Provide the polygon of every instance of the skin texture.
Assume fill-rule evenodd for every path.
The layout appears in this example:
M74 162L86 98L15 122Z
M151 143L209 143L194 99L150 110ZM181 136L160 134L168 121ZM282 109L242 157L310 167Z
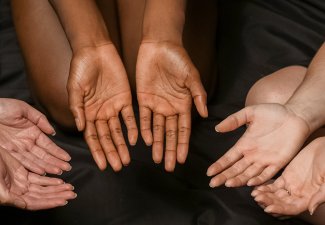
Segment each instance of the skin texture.
M324 195L325 179L325 168L324 164L325 158L325 153L324 149L325 145L325 137L321 137L316 139L306 146L289 164L285 169L281 176L274 181L274 183L257 187L252 193L252 195L255 199L264 209L264 211L272 214L289 215L297 215L307 210L312 214L313 214L318 206L325 201ZM314 224L323 224L325 220L324 216L320 216L318 222L314 220ZM316 211L316 214L323 215L322 213ZM324 208L319 210L324 210Z
M30 86L39 108L62 128L70 131L76 131L76 127L83 131L87 142L100 169L105 169L108 162L116 172L129 163L129 155L126 151L119 126L118 115L131 103L127 93L129 85L136 98L136 64L140 68L150 67L141 60L137 60L138 52L141 43L147 41L172 43L164 45L169 53L164 54L166 58L173 55L187 56L178 61L183 65L188 63L190 68L197 66L208 86L214 84L210 79L215 71L213 58L215 42L215 2L207 2L201 3L194 1L189 2L186 13L186 1L182 0L173 1L139 0L103 1L73 0L69 1L55 0L48 1L28 0L24 1L12 0L13 16L18 37L28 71ZM117 77L125 95L111 100L113 95L122 96L120 91L106 81L111 75L115 85ZM132 124L128 134L129 143L134 145L137 133ZM128 108L127 120L132 123L132 113ZM115 106L113 110L108 106L108 101ZM127 72L128 81L125 81L125 73L124 64ZM114 122L113 128L109 125L111 117ZM105 83L105 91L110 90L106 95L103 91ZM185 25L185 14L189 16ZM184 86L179 94L183 95ZM158 52L163 52L160 46ZM56 90L51 93L47 90ZM187 86L191 83L188 79ZM183 46L183 38L186 51ZM187 71L183 69L182 74ZM30 32L26 33L27 28Z
M142 136L148 146L153 144L153 159L156 163L160 163L163 157L164 141L164 136L166 133L165 167L167 171L173 171L176 163L176 158L179 163L184 163L186 159L189 145L189 141L191 129L191 109L193 100L201 116L207 117L206 98L206 93L201 83L199 74L185 51L182 47L165 42L143 42L140 47L138 58L137 73L137 94L140 111L140 127ZM153 135L151 129L151 120L153 120Z
M73 186L64 183L61 179L55 178L50 178L33 173L25 169L23 165L13 157L4 149L0 148L0 204L12 206L23 209L32 210L36 210L47 209L67 205L67 200L73 199L77 196L73 191Z
M68 153L53 143L47 136L56 134L53 128L49 123L44 115L27 104L19 100L0 98L0 146L5 149L25 167L31 171L41 175L45 173L60 174L64 171L68 171L72 169L68 161L71 159Z
M220 132L226 132L231 131L245 124L248 126L246 132L228 152L207 169L207 176L215 176L211 179L210 186L215 187L224 184L230 187L242 186L247 184L249 186L262 184L270 179L296 155L310 135L325 124L325 119L324 115L325 107L325 98L322 93L325 80L323 73L325 66L323 62L325 58L325 45L323 45L316 54L308 68L304 79L301 84L289 94L286 101L283 96L279 105L266 100L264 101L268 104L260 104L246 107L240 111L228 117L216 126L216 130ZM280 86L285 81L290 85L290 80L274 78ZM277 86L273 85L275 92L281 93ZM286 94L278 94L281 95L286 96Z

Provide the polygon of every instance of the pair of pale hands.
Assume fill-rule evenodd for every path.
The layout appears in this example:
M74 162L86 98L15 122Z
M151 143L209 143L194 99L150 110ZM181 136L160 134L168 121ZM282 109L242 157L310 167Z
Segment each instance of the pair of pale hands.
M287 105L273 104L261 104L259 105L249 106L236 113L232 114L216 126L216 130L220 132L229 132L243 125L247 124L247 130L232 148L223 156L208 168L207 175L214 176L209 183L212 188L224 184L229 187L237 187L245 185L252 186L261 185L252 192L252 195L259 204L263 207L265 211L274 215L296 215L308 209L312 215L319 204L325 202L325 165L324 167L325 154L324 150L325 144L325 138L319 138L310 143L298 154L300 150L310 133L309 126L305 120L300 117ZM263 184L268 181L281 169L290 163L279 178L273 184Z
M183 47L172 43L166 42L143 41L140 46L136 66L136 89L140 115L140 129L142 137L148 146L152 145L152 158L157 163L161 163L164 154L165 167L166 171L173 171L177 162L184 163L187 156L191 127L191 109L193 100L200 115L204 117L208 116L206 104L206 93L202 85L199 74ZM119 171L123 166L127 166L130 162L130 156L123 135L119 115L121 114L128 131L128 140L130 145L135 145L138 138L138 130L132 106L132 99L130 87L125 69L116 49L112 42L96 47L85 47L74 52L71 64L67 86L70 108L74 116L78 130L84 132L84 136L94 159L99 168L103 171L107 166L107 160L114 171Z
M47 136L56 134L54 130L45 117L45 116L24 102L17 100L0 98L0 204L13 206L24 209L35 210L52 208L65 205L67 201L76 197L76 195L73 191L73 186L69 184L65 184L62 179L47 177L43 175L46 173L56 174L60 175L64 171L68 171L72 169L69 163L70 157L67 153L52 142Z

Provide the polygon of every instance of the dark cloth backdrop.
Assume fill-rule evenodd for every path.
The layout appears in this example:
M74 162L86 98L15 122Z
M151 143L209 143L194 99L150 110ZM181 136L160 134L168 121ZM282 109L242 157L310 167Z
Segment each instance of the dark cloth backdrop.
M166 173L161 166L155 165L151 159L151 151L140 138L137 146L129 148L132 156L132 163L120 172L115 174L110 168L101 173L97 168L81 136L71 135L58 130L55 142L70 153L72 157L72 171L62 175L65 180L75 185L78 198L64 207L36 212L29 212L6 207L0 207L0 212L2 224L36 225L41 224L66 225L144 225L148 224L167 225L265 225L306 224L300 221L292 219L280 221L264 213L250 196L251 188L221 188L210 189L208 185L209 179L204 175L208 166L229 149L243 133L243 128L227 134L216 134L213 129L216 123L230 114L242 108L248 90L258 79L283 67L291 65L307 65L323 41L325 32L325 0L246 0L220 0L218 4L218 38L217 42L218 82L215 89L216 93L210 97L208 119L194 119L189 156L185 165L178 165L174 173ZM9 1L1 0L0 36L1 40L0 58L1 62L0 87L0 97L8 97L21 99L33 104L26 84L23 63L17 43L11 18Z

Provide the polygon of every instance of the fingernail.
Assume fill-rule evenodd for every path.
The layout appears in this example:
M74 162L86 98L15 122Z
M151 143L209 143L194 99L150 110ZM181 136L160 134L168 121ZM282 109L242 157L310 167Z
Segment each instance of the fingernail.
M70 164L66 171L71 171L72 167Z
M218 125L215 126L215 131L219 133L219 130L217 128Z
M226 187L233 187L233 185L231 181L226 181L225 184Z
M65 201L64 205L67 205L68 203L68 201Z
M208 169L206 175L208 176L212 176L214 174L211 172L214 172L210 169Z
M75 187L71 185L72 186L71 190L73 191L75 188Z
M266 208L263 210L267 213L270 213L271 211L271 209L267 207L268 208Z
M257 193L257 191L255 190L253 191L252 191L251 195L252 197L256 197Z
M50 135L55 136L56 134L56 132L55 131Z
M76 192L74 195L74 199L75 198L78 196Z
M311 217L314 213L315 208L315 206L310 212Z
M253 186L253 181L249 180L247 183L247 186Z
M58 173L58 175L62 175L63 173L63 171L61 169Z
M206 105L205 106L204 111L205 109L205 113L208 117L208 109Z
M213 188L215 187L214 182L210 181L209 185L212 189Z
M78 118L76 118L75 121L78 131L81 131L81 126L80 122Z

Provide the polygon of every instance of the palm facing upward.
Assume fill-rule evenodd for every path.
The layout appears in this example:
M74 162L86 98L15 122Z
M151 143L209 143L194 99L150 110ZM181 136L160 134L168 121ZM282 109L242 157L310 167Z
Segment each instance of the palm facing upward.
M266 212L283 215L296 215L303 212L309 208L310 212L313 212L320 203L325 201L324 197L325 183L324 179L325 175L325 168L324 164L325 158L324 145L325 147L325 136L314 140L303 149L290 163L279 178L272 184L259 186L252 194L257 202L258 202L264 207Z
M45 134L53 134L54 130L45 117L45 116L38 111L22 101L11 99L0 99L0 146L4 148L28 169L39 174L44 174L45 172L55 174L61 174L63 170L70 170L71 166L66 161L70 160L70 156L62 149L53 143Z
M158 163L163 159L164 135L166 131L166 140L165 167L167 171L173 171L175 166L176 160L180 163L184 163L187 156L191 126L191 110L193 98L197 109L201 116L207 117L206 98L206 93L201 83L199 73L192 63L184 48L167 42L143 42L140 47L138 57L136 72L137 97L139 102L141 134L147 145L153 144L153 160ZM153 114L153 135L151 129L152 112Z
M132 101L130 89L126 73L120 58L113 44L107 44L97 47L90 47L84 48L76 52L73 56L67 88L68 88L70 108L76 120L77 127L80 131L84 130L84 135L95 160L100 169L106 169L106 158L114 170L121 170L122 164L127 165L130 161L130 157L121 130L121 126L119 116L120 112L128 129L128 136L130 144L135 144L137 139L137 129L132 106Z
M21 163L14 158L8 153L4 149L0 148L0 203L3 204L25 209L33 210L46 209L65 205L67 200L77 197L73 191L73 187L69 184L65 184L61 179L44 177L33 173L26 170Z
M298 152L310 133L309 127L305 121L286 106L278 104L261 104L247 107L238 112L231 115L216 126L216 129L220 132L228 132L246 124L249 126L243 135L229 151L208 168L207 175L216 177L211 179L210 186L215 187L224 183L230 187L235 187L245 185L258 185L263 183L270 179L294 157Z

